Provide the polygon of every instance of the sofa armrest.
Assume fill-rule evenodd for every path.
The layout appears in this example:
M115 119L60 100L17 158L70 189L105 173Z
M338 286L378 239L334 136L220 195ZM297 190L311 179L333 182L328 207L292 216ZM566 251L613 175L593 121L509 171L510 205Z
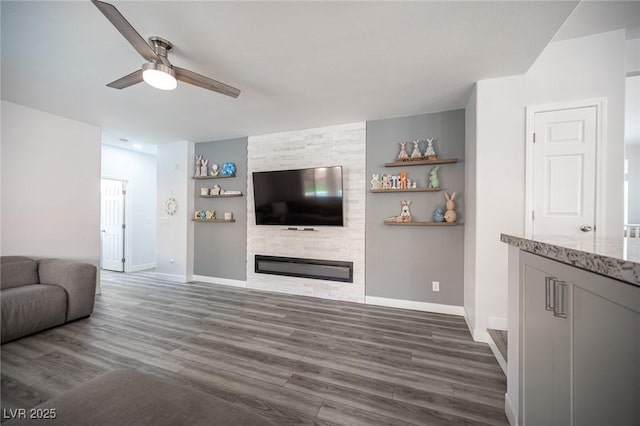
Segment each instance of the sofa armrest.
M39 266L38 271L41 284L47 284L56 285L64 288L67 293L68 299L66 321L70 321L76 319L88 316L92 313L94 306L96 287L97 268L92 264L60 259L44 259L39 261Z

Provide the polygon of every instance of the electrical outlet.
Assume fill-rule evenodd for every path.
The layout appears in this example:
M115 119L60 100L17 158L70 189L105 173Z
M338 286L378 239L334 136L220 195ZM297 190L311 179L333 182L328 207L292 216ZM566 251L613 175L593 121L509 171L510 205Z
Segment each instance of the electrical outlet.
M437 292L441 291L440 290L440 283L437 281L433 281L432 284L432 291Z

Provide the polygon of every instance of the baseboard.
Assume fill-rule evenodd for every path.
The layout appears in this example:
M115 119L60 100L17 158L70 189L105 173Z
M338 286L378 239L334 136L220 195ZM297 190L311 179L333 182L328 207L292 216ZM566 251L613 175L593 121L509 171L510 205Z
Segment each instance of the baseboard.
M193 281L203 282L208 283L217 284L235 287L246 288L247 286L246 281L230 279L213 277L198 275L193 275Z
M147 264L143 264L132 266L130 267L130 271L128 272L135 272L142 271L146 270L153 269L156 267L155 263L145 263Z
M155 274L155 278L168 281L182 283L187 283L188 281L186 276L184 275L171 274L161 273L156 272Z
M466 309L465 308L464 314L463 316L468 329L469 329L470 332L474 341L475 341L474 334L474 329L468 316Z
M366 304L406 309L429 312L447 314L460 316L464 316L464 308L461 306L448 305L425 302L421 302L397 299L383 298L382 297L366 296L365 299Z
M507 363L506 361L498 349L492 337L487 333L488 337L488 341L487 342L497 361L506 376L507 374Z
M507 331L508 329L508 322L507 318L501 317L488 317L488 329Z
M509 422L511 426L518 426L518 414L514 404L509 395L510 394L505 394L505 413Z
M475 328L475 329L470 328L470 330L472 337L475 342L486 343L488 343L489 337L488 333L486 330L482 329ZM469 326L468 322L467 325Z
M475 328L471 323L467 314L466 310L464 310L464 317L465 321L474 341L482 343L488 343L489 337L488 332L484 329Z

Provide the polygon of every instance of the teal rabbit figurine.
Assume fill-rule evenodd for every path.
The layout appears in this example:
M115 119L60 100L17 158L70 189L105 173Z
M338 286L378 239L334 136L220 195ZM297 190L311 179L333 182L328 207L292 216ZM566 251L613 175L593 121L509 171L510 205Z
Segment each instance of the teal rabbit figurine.
M439 179L437 174L440 166L435 166L430 171L428 180L429 182L428 187L431 188L439 188L440 184Z

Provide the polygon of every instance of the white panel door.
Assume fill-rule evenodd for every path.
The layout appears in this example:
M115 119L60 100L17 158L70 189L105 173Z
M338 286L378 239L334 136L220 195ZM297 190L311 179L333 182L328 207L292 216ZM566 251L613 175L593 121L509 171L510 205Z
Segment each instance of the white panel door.
M102 269L110 270L120 272L124 272L124 204L125 182L119 180L101 179L101 265Z
M537 235L559 235L576 236L595 231L596 173L597 111L595 106L535 113L534 119L535 142L534 147L533 206L533 233Z

